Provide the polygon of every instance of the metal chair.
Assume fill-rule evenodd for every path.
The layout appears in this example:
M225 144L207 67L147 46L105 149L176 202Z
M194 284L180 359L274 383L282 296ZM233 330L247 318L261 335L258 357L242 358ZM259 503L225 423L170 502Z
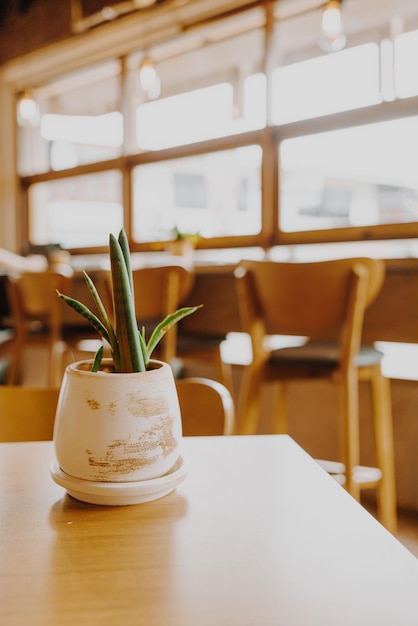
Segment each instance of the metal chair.
M261 386L266 382L275 383L277 408L276 427L278 433L287 433L286 383L296 380L327 378L338 385L341 402L341 413L339 425L340 459L345 476L345 487L358 500L362 488L377 488L378 512L382 523L394 533L396 529L396 505L390 383L381 373L381 353L372 347L361 345L364 312L381 288L384 277L384 261L365 258L353 258L321 262L301 263L284 263L265 261L242 261L236 271L237 288L243 328L250 335L253 355L251 364L245 368L238 403L239 431L243 433L256 433ZM360 464L359 381L367 381L371 385L373 405L374 432L377 468L362 468ZM273 335L288 335L307 338L304 344L275 350L269 348L269 339Z

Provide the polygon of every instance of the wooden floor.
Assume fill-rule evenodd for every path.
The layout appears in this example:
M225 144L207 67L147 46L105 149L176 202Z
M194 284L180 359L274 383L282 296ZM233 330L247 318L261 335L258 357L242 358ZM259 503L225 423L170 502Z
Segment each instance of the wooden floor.
M417 513L400 513L398 522L399 526L397 537L402 544L418 558L418 517Z
M410 512L400 510L402 511L398 511L398 526L397 539L413 554L418 558L418 513L414 511ZM374 506L367 503L363 505L374 517L376 512Z

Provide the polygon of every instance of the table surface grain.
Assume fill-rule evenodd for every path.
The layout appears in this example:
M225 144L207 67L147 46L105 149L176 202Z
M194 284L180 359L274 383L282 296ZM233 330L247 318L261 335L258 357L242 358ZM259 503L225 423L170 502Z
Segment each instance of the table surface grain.
M52 442L0 444L0 623L5 626L113 625L178 626L370 626L416 626L418 622L418 561L287 436L242 437L184 438L183 455L188 464L188 477L174 492L154 502L124 507L101 507L76 501L51 480L49 470L54 454Z

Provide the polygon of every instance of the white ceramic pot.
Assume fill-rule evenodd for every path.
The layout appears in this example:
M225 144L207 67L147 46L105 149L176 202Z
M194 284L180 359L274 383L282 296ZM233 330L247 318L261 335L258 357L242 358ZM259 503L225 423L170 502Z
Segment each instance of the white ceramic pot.
M57 408L54 431L54 440L57 463L65 474L82 480L109 482L143 481L160 477L172 470L179 458L182 433L180 410L174 378L169 364L158 361L151 361L151 369L142 373L112 373L104 371L90 373L91 361L81 361L68 366L64 375ZM110 364L111 360L103 360L104 364Z

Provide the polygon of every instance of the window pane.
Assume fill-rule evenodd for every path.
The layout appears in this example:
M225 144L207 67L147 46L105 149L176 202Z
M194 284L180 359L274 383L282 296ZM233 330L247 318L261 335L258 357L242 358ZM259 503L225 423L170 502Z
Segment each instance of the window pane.
M265 123L265 76L257 73L244 80L242 102L235 97L234 86L230 83L224 83L157 100L139 106L137 110L137 145L142 150L156 150L190 143L263 127Z
M280 197L280 229L287 232L409 222L416 221L418 217L418 183L415 164L418 158L418 147L415 140L418 130L418 116L393 121L291 139L282 142L279 150L281 190Z
M416 30L411 32L405 33L395 38L395 74L396 92L397 96L403 98L418 94L418 76L415 65L411 60L418 58L418 31Z
M28 126L20 127L18 133L18 170L21 175L45 172L51 169L58 170L117 157L121 154L123 139L123 123L122 116L118 109L120 104L120 71L118 62L112 60L62 77L54 82L39 88L36 92L40 105L40 125L36 127Z
M119 171L107 171L100 173L68 178L49 182L37 183L30 188L29 200L30 238L31 243L38 245L53 243L59 243L63 247L76 247L99 246L108 245L109 232L118 232L123 224L122 189L122 177Z
M136 124L136 145L129 145L129 151L154 150L228 135L264 127L266 122L266 89L265 76L260 72L263 67L265 36L263 28L254 28L254 24L263 24L264 12L259 8L214 24L209 24L201 30L185 33L183 37L173 39L151 47L146 54L132 53L129 59L128 81L133 92L132 102L133 106L132 118ZM151 59L157 73L160 92L158 101L140 80L139 70L145 57Z
M197 233L206 238L223 236L255 234L259 232L261 227L261 162L262 154L260 146L251 146L231 150L138 166L134 171L134 238L139 241L163 241L172 238L173 229L177 227L182 233Z
M318 57L310 60L278 68L272 74L272 115L273 123L280 124L370 105L381 101L379 89L379 50L377 45L371 43L324 56Z

